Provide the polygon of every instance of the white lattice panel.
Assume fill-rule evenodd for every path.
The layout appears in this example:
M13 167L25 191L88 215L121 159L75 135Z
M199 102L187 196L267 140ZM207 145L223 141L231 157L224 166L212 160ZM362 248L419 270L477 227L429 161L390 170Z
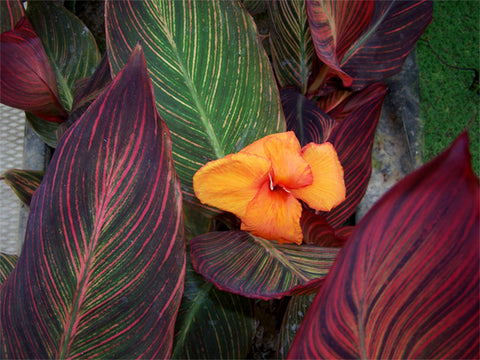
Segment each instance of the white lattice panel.
M4 105L0 103L0 173L12 168L22 168L23 164L23 153L24 139L25 119L24 112ZM16 254L18 250L19 217L21 204L17 197L10 188L4 181L0 181L0 252L12 254Z

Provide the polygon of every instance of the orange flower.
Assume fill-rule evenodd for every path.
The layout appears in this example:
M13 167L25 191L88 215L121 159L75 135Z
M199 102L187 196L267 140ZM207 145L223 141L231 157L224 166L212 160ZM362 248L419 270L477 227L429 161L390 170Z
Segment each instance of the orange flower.
M193 182L195 194L201 202L232 213L241 219L241 229L249 231L254 235L281 243L294 243L301 244L303 237L300 222L302 207L298 199L303 201L315 210L329 211L344 200L346 191L343 176L343 170L335 150L330 143L316 144L311 142L302 148L292 131L267 136L254 142L237 153L207 163L193 176Z

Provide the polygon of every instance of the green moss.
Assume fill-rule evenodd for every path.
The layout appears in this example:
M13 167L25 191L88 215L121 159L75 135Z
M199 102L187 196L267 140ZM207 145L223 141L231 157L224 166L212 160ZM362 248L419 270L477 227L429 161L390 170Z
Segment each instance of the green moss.
M421 99L421 116L424 121L425 137L425 160L427 161L449 146L458 135L466 129L469 133L473 167L476 174L480 175L480 116L479 112L480 96L470 88L474 78L474 72L454 69L442 64L424 41L420 40L417 46L417 52L420 75ZM434 1L434 20L421 38L427 40L438 55L448 64L459 67L479 69L480 55L479 40L480 8L480 1Z

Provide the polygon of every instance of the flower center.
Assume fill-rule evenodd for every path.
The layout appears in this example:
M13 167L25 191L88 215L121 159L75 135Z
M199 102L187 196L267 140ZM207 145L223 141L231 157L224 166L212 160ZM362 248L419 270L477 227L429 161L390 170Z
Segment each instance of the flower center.
M282 190L288 192L286 193L290 193L290 192L287 188L282 185L274 185L273 179L270 173L268 173L269 179L269 187L271 191Z

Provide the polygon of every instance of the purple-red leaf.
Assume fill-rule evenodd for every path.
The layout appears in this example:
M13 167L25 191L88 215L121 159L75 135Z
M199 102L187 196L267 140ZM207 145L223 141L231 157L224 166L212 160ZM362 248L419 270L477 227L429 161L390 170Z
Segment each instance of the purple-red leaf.
M480 310L479 264L479 182L471 168L467 137L464 133L449 149L392 188L368 213L359 224L334 264L322 289L312 304L289 353L289 358L296 358L433 359L479 358Z
M68 114L60 103L58 89L55 76L41 42L26 18L22 18L16 26L14 30L5 32L0 35L0 58L1 88L0 101L6 105L30 112L47 121L60 122L64 121Z
M304 210L300 222L304 238L304 243L309 244L313 244L322 247L342 247L349 238L342 233L341 235L333 228L329 225L326 219L322 216L314 214L312 211Z
M328 138L332 129L336 125L335 120L321 109L312 101L303 95L295 88L286 88L279 91L285 115L288 130L294 131L302 146L311 142L320 143L325 142Z
M380 83L370 85L361 91L347 96L343 93L338 97L333 96L328 98L332 100L323 103L329 110L331 114L327 114L298 92L292 89L285 89L281 91L283 104L287 120L287 129L294 131L303 145L309 142L321 143L327 141L334 145L344 170L344 177L347 190L345 201L328 213L320 213L335 228L340 227L355 211L366 190L371 172L371 153L375 131L380 114L382 103L387 91L386 86ZM340 97L343 101L338 101Z
M209 281L215 284L219 289L249 297L266 300L295 294L308 293L318 289L319 283L327 274L340 249L331 247L320 247L312 245L280 244L276 242L262 239L243 231L225 231L221 232L210 232L194 238L190 242L190 251L193 267Z
M342 79L343 85L347 87L351 85L353 81L352 77L341 68L342 59L344 55L363 30L368 26L373 15L375 3L371 0L351 1L327 0L315 0L311 1L307 1L307 11L311 32L317 55L322 61Z
M428 0L418 1L391 0L387 1L363 2L355 0L313 0L307 2L307 11L317 55L326 65L315 73L315 78L310 86L309 92L314 92L327 82L332 75L341 78L344 86L358 91L372 82L380 81L400 71L406 57L432 20L433 2Z
M183 288L185 269L185 258L180 187L174 171L169 134L156 109L152 86L141 47L137 46L127 64L110 85L61 138L41 185L33 196L24 246L16 267L0 289L0 341L3 358L166 358L171 351L175 318Z
M334 228L340 227L356 210L358 205L365 193L371 173L372 162L371 155L374 137L384 98L387 92L386 86L380 83L376 83L351 96L345 100L343 105L344 113L336 112L333 117L344 117L333 130L327 140L334 145L344 170L344 176L346 188L346 197L345 201L328 213L320 212Z

